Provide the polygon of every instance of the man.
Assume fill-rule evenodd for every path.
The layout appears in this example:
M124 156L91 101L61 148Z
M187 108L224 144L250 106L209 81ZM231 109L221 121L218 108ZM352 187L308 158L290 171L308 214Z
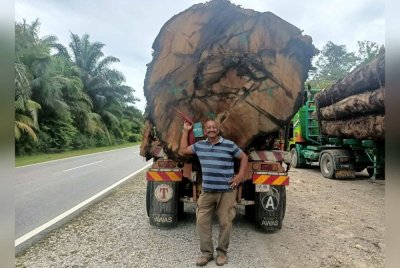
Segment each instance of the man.
M235 208L238 185L243 181L245 173L248 157L235 143L220 136L217 122L210 120L205 123L204 135L208 138L192 145L188 145L188 132L192 129L192 125L188 122L184 122L183 133L181 138L179 154L195 154L198 156L202 170L202 191L197 203L197 208L196 212L197 220L196 224L198 233L200 238L200 244L201 256L196 260L196 265L203 266L214 259L214 249L212 239L212 218L215 211L218 218L220 230L218 240L216 264L220 266L224 265L227 260L227 254L232 228L232 222L236 213ZM240 159L240 168L238 174L234 176L234 158Z

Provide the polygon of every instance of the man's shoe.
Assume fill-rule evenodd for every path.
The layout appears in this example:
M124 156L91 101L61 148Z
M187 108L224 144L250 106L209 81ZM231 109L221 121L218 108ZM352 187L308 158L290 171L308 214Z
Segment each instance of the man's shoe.
M204 266L209 262L213 260L215 258L212 256L207 256L203 255L199 257L198 258L196 262L196 265L199 266Z
M227 261L227 256L225 255L218 255L216 260L216 264L219 266L223 266Z

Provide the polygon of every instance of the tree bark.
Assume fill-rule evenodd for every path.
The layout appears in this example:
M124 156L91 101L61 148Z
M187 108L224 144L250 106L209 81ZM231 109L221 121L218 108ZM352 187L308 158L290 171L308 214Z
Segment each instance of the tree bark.
M331 105L324 107L320 109L320 116L322 120L339 119L347 118L357 116L363 114L385 114L384 95L384 91L386 90L382 87L373 91L369 91L361 94L351 96L344 99Z
M380 140L384 140L385 133L384 122L384 115L370 115L368 116L362 116L354 118L348 119L329 121L321 121L321 130L324 135L346 138L367 139Z
M147 100L146 115L149 122L148 126L154 126L158 132L154 138L149 131L145 132L142 143L141 155L151 157L150 144L155 140L159 141L171 158L177 157L182 126L182 119L175 114L175 108L188 116L195 122L204 122L208 119L217 119L220 123L223 136L234 141L243 149L250 144L253 138L274 132L289 121L300 106L305 79L311 66L310 60L317 50L312 44L311 37L302 35L299 29L269 12L261 13L238 7L225 0L216 0L203 4L197 4L170 19L162 28L153 45L153 60L148 66L144 86L144 92Z
M318 93L315 97L315 101L320 108L331 105L341 100L350 96L364 93L364 92L373 90L385 86L385 53L383 52L377 56L377 58L368 64L360 68L358 68L342 79L329 88Z

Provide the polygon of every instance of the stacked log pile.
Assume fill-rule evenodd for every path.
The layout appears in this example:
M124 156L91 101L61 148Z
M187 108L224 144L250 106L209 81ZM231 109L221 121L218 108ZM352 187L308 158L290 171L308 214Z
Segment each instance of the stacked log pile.
M382 50L375 60L364 66L356 69L344 78L329 88L318 93L315 97L315 101L318 108L318 115L321 126L321 131L324 135L348 138L383 140L385 135L384 120L385 116L384 94L385 96L385 52Z
M214 0L207 3L195 5L173 17L163 26L153 44L153 59L148 65L144 86L144 92L147 102L146 113L146 124L141 149L141 155L150 158L155 154L154 149L161 146L170 158L177 157L183 121L175 112L177 110L188 116L193 122L204 122L208 119L216 119L220 124L221 135L234 141L244 150L251 145L252 141L275 132L290 120L301 104L304 83L311 65L310 60L317 52L309 36L302 35L301 30L269 12L261 13L247 9L243 9L225 0Z

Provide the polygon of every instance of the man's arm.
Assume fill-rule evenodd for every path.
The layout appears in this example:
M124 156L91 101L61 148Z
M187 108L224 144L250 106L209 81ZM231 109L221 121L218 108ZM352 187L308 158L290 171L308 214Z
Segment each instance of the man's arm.
M248 156L243 152L237 157L240 161L240 165L238 174L234 176L232 180L229 181L230 184L233 189L237 187L241 182L243 182L245 174L247 168L248 160Z
M184 155L193 154L192 148L188 143L188 134L191 129L192 129L192 125L186 121L185 120L184 124L181 138L179 151L177 152L181 155Z

